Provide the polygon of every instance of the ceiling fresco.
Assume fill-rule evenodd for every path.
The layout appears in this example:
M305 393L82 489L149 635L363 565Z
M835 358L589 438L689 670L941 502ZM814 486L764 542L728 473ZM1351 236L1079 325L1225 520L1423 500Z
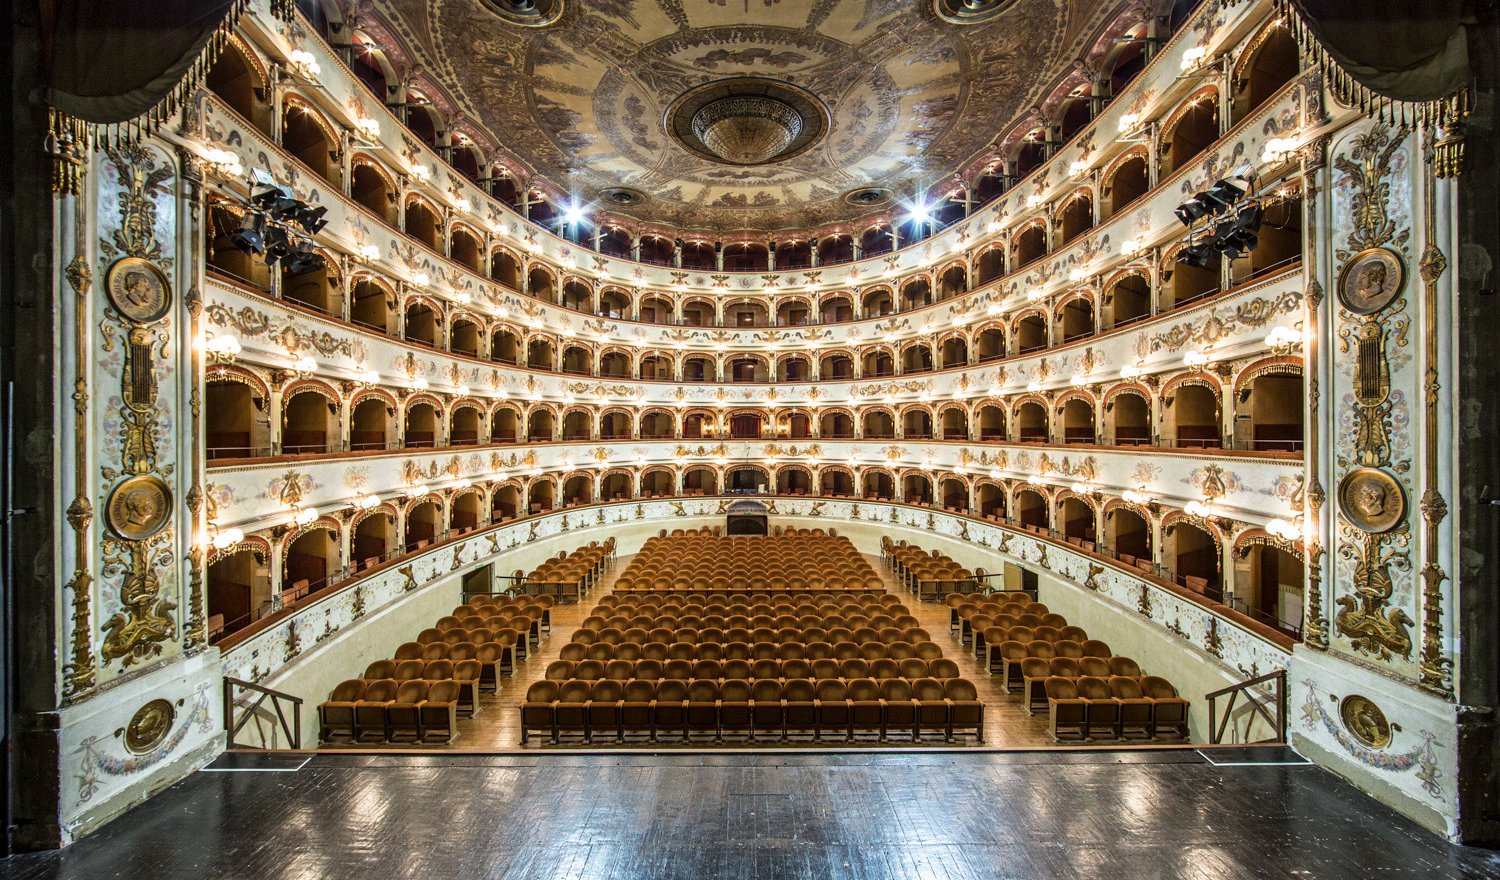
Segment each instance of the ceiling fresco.
M940 12L954 3L928 0L568 0L547 26L529 26L504 11L515 4L496 0L377 0L376 11L418 57L424 72L452 96L461 112L552 188L590 202L612 187L627 187L648 195L638 204L610 210L665 227L718 230L777 230L844 222L870 210L843 197L850 191L876 185L905 196L944 180L986 147L1088 51L1101 27L1126 4L1093 0L1004 0L974 4L984 13L963 24ZM784 82L815 100L826 130L808 147L756 166L721 162L673 133L670 111L690 92L739 77Z

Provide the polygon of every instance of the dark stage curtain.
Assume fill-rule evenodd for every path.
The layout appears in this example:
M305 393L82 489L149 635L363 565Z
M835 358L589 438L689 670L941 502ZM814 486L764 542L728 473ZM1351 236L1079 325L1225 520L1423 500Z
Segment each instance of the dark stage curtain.
M99 125L116 125L145 116L148 128L176 111L184 95L197 87L226 35L248 3L242 0L43 0L44 48L50 105L72 120Z
M1431 106L1450 101L1465 90L1471 77L1466 30L1463 25L1464 0L1277 0L1277 5L1286 13L1300 43L1318 57L1335 89L1368 105L1388 101Z

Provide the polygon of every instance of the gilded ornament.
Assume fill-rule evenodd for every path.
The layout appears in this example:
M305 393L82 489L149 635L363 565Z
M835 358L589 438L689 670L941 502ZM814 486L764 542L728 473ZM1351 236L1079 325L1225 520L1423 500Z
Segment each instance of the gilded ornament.
M105 291L112 306L122 317L136 324L152 324L166 316L171 306L170 282L160 268L145 259L137 257L127 257L116 261L110 268L106 276Z
M1400 256L1385 247L1375 247L1357 253L1345 264L1338 281L1338 293L1340 302L1348 311L1361 316L1374 314L1389 306L1401 292L1405 282L1405 268Z
M1345 476L1339 487L1340 510L1345 519L1365 532L1378 533L1388 532L1404 520L1406 512L1406 499L1400 484L1393 476L1376 468L1365 467L1354 470Z
M1337 597L1336 603L1341 609L1335 616L1336 633L1350 638L1353 649L1385 661L1395 656L1410 659L1413 642L1409 631L1414 622L1403 608L1389 606L1395 588L1390 569L1410 571L1409 552L1405 549L1409 542L1409 534L1404 527L1388 533L1364 532L1345 526L1345 539L1339 546L1339 557L1355 565L1352 575L1354 594Z
M154 699L139 708L124 729L123 737L126 748L137 755L149 752L162 743L169 734L176 712L175 708L170 701L163 699Z
M1391 726L1381 709L1368 698L1361 695L1351 695L1341 700L1339 715L1345 727L1360 743L1370 748L1383 748L1390 744L1392 737Z
M152 475L138 475L123 482L112 492L106 506L106 522L113 533L128 541L141 541L156 535L168 524L172 508L171 490L164 481Z

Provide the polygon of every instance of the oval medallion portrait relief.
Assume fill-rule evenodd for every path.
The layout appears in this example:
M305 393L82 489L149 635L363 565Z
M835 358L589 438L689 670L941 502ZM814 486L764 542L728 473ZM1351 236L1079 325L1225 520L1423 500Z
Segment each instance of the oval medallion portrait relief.
M1340 301L1347 310L1360 315L1369 315L1384 309L1398 296L1404 283L1404 267L1398 255L1386 248L1371 248L1356 254L1345 267L1339 277L1338 292Z
M111 305L127 320L142 324L154 323L164 317L170 308L169 280L159 268L147 260L130 256L116 262L110 267L106 281L106 289Z
M1390 743L1392 730L1390 724L1382 711L1369 699L1361 695L1350 695L1343 700L1340 706L1340 716L1347 730L1361 743L1370 748L1382 748Z
M107 508L107 520L110 530L125 540L143 540L160 532L168 522L172 507L172 501L169 487L161 480L153 476L145 475L130 478L118 486L109 497Z
M1370 467L1363 467L1351 472L1342 479L1339 490L1340 509L1345 519L1363 531L1380 534L1393 529L1404 519L1406 502L1403 490L1394 477L1382 470Z

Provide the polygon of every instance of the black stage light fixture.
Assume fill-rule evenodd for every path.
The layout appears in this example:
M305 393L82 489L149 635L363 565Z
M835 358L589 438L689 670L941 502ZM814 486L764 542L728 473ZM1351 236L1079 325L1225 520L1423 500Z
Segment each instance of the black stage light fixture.
M259 254L264 250L265 242L264 232L265 228L265 219L263 215L247 211L241 217L239 228L231 236L231 241L235 247L248 255L254 255Z
M1181 223L1185 226L1190 226L1196 221L1210 212L1210 206L1199 196L1193 196L1178 206L1174 212Z
M1197 268L1208 268L1218 260L1218 252L1211 239L1204 238L1180 250L1176 257L1177 262Z
M289 238L285 229L277 225L269 225L265 231L265 239L266 243L264 260L268 266L273 265L280 260L289 256L293 253L294 247Z
M1234 259L1258 246L1258 231L1263 219L1263 208L1257 201L1246 204L1232 217L1215 226L1213 233L1214 246Z
M291 275L297 275L317 270L323 266L325 261L322 255L316 253L305 247L296 250L282 260L282 267L284 272Z
M328 221L323 217L327 212L327 208L322 206L314 207L300 204L295 216L295 220L308 234L315 234L327 225Z
M1215 201L1225 206L1231 205L1249 192L1252 182L1248 176L1237 174L1218 180L1203 193Z

